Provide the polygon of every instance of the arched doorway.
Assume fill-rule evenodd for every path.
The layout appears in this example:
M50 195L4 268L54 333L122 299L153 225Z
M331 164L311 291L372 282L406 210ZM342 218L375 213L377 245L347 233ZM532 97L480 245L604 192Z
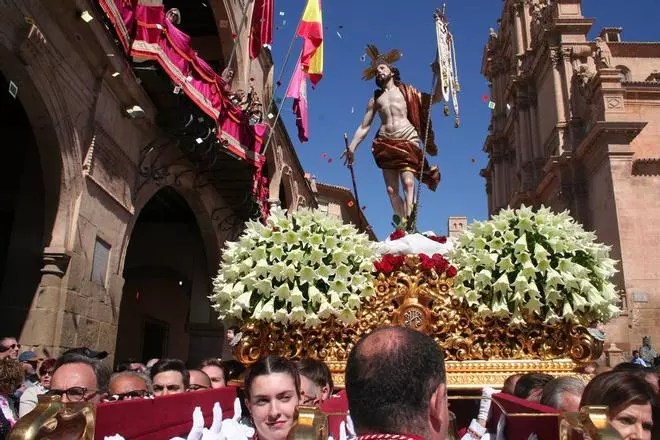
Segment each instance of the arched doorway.
M0 175L0 301L4 313L0 321L0 335L9 335L20 336L29 312L41 278L42 258L44 248L50 240L50 232L53 226L54 213L45 207L56 205L51 198L59 196L59 187L49 189L45 188L41 156L30 121L19 99L21 94L16 98L9 94L10 82L0 72L0 105L2 117L0 121L0 135L3 139L3 166ZM59 182L60 162L43 163L50 171L55 170Z
M201 357L219 353L221 340L217 337L217 346L213 342L204 350L200 350L194 324L201 322L211 323L211 311L207 297L210 293L211 283L203 239L195 214L182 196L171 187L165 187L157 192L142 209L131 233L125 260L123 274L125 281L121 303L116 348L116 361L131 358L146 361L152 358L172 357L195 363Z

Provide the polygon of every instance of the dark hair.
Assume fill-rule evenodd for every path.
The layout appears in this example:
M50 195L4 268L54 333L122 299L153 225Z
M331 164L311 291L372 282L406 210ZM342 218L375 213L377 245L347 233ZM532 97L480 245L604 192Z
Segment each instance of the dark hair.
M628 406L635 404L642 405L649 404L654 405L654 392L652 388L645 380L643 376L637 373L629 371L610 371L599 375L592 379L587 386L582 396L580 407L591 405L607 406L610 419Z
M198 368L200 369L209 366L214 366L219 368L223 370L223 373L225 373L225 367L221 359L213 358L209 358L201 361Z
M52 373L54 370L57 360L53 358L49 358L44 360L41 364L38 369L38 373L40 377L41 376L45 374L45 373L49 371Z
M533 390L538 389L543 389L546 384L553 380L553 376L543 373L529 373L521 376L517 382L514 392L514 396L525 399L529 397Z
M248 399L250 398L251 386L256 377L264 375L269 375L275 373L284 373L289 375L293 378L296 392L297 395L300 395L300 380L295 363L279 356L270 355L261 359L248 368L245 377L245 392Z
M408 328L398 327L388 327L378 329L359 341L349 354L345 375L350 414L358 432L404 433L422 435L427 432L419 432L423 420L427 417L430 399L440 384L445 383L445 368L443 354L433 338Z
M157 374L169 371L175 371L179 372L182 376L184 385L187 389L190 383L190 376L188 370L185 365L181 360L177 359L161 359L152 366L150 370L150 377L153 381Z
M140 363L132 358L128 358L128 359L118 362L118 363L115 369L115 372L121 372L125 371L130 370L130 365L134 363Z
M327 365L322 361L314 359L303 359L297 363L298 371L300 375L306 377L320 387L324 387L328 386L331 393L332 393L334 386L331 373Z
M647 370L647 368L639 364L630 362L622 362L624 363L617 364L613 369L613 371L619 371L636 372L638 373L648 371L650 372L650 369Z
M222 361L223 371L225 375L225 380L227 381L239 379L242 374L246 371L246 368L239 362L235 360Z
M9 358L0 359L0 394L4 394L6 396L11 396L20 387L23 382L24 376L24 372L20 363L16 360Z
M54 367L53 374L61 367L68 364L76 364L76 363L88 365L94 372L97 383L97 389L101 391L107 391L110 375L110 371L100 360L88 357L75 352L69 352L71 353L64 354L58 358Z
M394 84L398 87L401 83L401 81L400 70L392 65L385 62L380 62L382 63L378 63L378 65L383 64L387 65L391 72L392 72ZM376 77L375 81L376 81L377 86L381 89L386 85L383 83Z

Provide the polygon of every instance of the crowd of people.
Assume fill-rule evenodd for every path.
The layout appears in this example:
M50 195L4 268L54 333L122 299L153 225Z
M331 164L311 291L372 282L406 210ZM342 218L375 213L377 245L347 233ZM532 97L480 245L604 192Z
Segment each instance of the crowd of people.
M245 372L238 362L207 359L191 370L179 359L153 359L145 363L130 360L119 362L112 374L101 361L108 354L85 348L71 349L56 359L40 359L31 351L22 352L16 338L6 337L0 340L0 439L4 437L18 419L34 409L40 394L58 395L63 402L112 402L130 399L147 398L225 387L230 380L242 378L245 416L240 422L251 429L256 440L285 440L296 422L296 408L300 405L321 405L334 398L332 375L324 362L308 359L296 362L270 355L258 361ZM385 327L376 330L360 340L350 352L345 373L345 393L350 415L344 430L345 438L358 440L398 438L423 439L443 439L447 437L450 421L444 357L433 338L410 329L399 327ZM608 406L608 423L625 439L650 440L657 431L654 427L654 416L659 387L659 372L634 362L618 364L614 369L601 368L587 384L578 377L554 377L541 373L514 375L507 379L501 391L484 389L484 396L502 392L564 412L575 412L585 405ZM488 419L494 417L485 398L473 423L463 429L463 439L497 438L501 424Z

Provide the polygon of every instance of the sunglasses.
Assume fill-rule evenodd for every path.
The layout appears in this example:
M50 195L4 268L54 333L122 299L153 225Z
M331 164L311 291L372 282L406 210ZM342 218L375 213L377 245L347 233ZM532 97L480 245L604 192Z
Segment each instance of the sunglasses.
M13 344L11 345L6 347L4 346L0 346L0 352L3 353L7 351L15 349L19 349L20 351L21 345L19 344Z
M106 398L106 401L115 401L128 400L140 398L145 398L150 396L150 393L146 390L134 390L129 392L111 395Z
M96 395L99 394L100 390L90 390L84 387L72 387L65 390L51 389L45 395L52 396L61 396L65 395L70 402L79 402L86 401L92 398Z

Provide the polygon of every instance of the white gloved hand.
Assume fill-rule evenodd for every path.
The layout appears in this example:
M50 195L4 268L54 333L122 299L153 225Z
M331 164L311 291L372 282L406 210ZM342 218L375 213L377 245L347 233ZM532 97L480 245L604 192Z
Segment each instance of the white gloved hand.
M213 432L210 430L206 428L204 428L203 433L202 440L229 440L224 435L219 432Z
M223 420L220 434L225 438L233 440L245 439L247 440L251 439L254 434L254 429L248 426L246 426L240 423L242 416L242 411L239 398L236 398L234 402L234 415L231 420Z
M214 433L220 433L221 431L223 420L223 414L222 409L219 402L215 402L213 408L213 421L211 426L209 430Z
M236 421L240 421L242 417L242 408L240 403L240 399L237 397L234 402L234 415L232 419Z
M348 440L353 440L357 438L354 425L352 419L349 414L348 416L347 414L346 421L346 431Z
M204 419L203 414L200 407L195 407L193 414L193 424L192 428L187 437L187 440L201 440L203 435L204 425Z
M482 397L486 397L480 401L480 406L478 415L477 420L485 422L488 418L488 416L492 401L490 399L493 394L497 392L496 390L490 387L485 387L482 391Z
M118 434L116 434L112 436L106 436L105 435L104 440L124 440L126 439L122 436Z
M346 430L346 425L345 421L343 421L340 423L339 432L339 440L347 440L348 438L348 436Z

